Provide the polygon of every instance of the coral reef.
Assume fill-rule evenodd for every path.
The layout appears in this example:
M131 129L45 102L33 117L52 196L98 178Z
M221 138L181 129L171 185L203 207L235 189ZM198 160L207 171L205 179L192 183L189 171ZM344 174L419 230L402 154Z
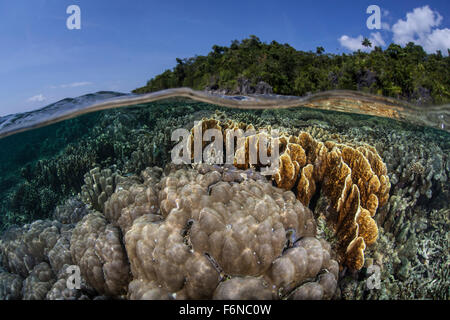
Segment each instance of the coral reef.
M376 118L303 109L241 111L220 109L214 106L184 101L156 104L149 108L130 108L105 112L96 118L86 137L75 143L61 142L56 156L50 154L2 178L1 227L5 230L0 238L0 299L184 299L188 298L249 299L448 299L450 295L448 226L450 219L448 200L450 193L450 145L448 135L432 130ZM244 164L208 166L204 164L188 166L166 165L173 143L169 137L174 128L194 129L194 121L203 117L209 121L197 123L196 127L255 131L236 154L245 154ZM279 129L280 169L269 182L258 170L267 165L258 156L255 164L250 166L248 152L252 147L258 151L260 141L269 138L272 129ZM80 265L82 277L80 290L67 288L67 266ZM367 284L379 275L380 287L373 289ZM51 148L51 139L42 148ZM21 226L10 224L32 222Z
M60 235L61 223L54 221L42 220L38 220L29 225L26 225L20 228L18 227L12 228L2 235L0 242L0 252L3 257L2 262L4 267L9 271L13 273L18 274L23 277L27 277L36 265L46 261L48 253L56 243Z
M81 278L80 289L68 289L67 284L68 277L72 274L66 269L70 266L67 264L60 268L60 270L53 285L47 293L46 298L48 300L90 300L90 298L96 295L95 290L89 286L87 284L84 278Z
M55 244L48 252L47 256L49 263L56 274L62 269L64 265L71 265L72 261L70 249L70 242L72 234L72 229L64 230L64 226L61 230L61 234Z
M237 276L232 278L225 281L220 282L215 291L212 299L219 300L269 300L274 299L275 295L272 290L262 277L252 277L250 276L244 277Z
M54 217L69 223L64 224L56 220L39 220L21 227L12 227L3 234L0 240L0 299L23 299L30 300L53 299L96 298L99 293L87 285L83 277L80 279L83 285L81 290L66 290L66 280L68 276L66 269L69 265L74 265L70 251L72 232L76 221L88 212L85 205L75 198L68 200L54 210Z
M339 268L338 263L334 260L330 258L330 245L323 240L320 241L312 237L306 237L295 243L293 247L285 251L282 256L273 261L272 265L268 272L266 277L235 277L220 283L214 294L214 299L236 299L240 300L255 299L272 299L280 297L285 297L296 300L308 300L312 299L317 300L334 298L336 291Z
M448 268L448 226L450 218L447 207L450 193L448 157L450 150L448 135L427 129L407 126L373 118L355 122L354 128L338 124L350 116L341 115L327 119L328 125L319 127L313 126L305 128L315 139L332 141L338 144L356 145L361 143L374 145L386 164L387 172L391 186L389 199L384 207L379 207L375 217L378 227L378 240L364 252L374 259L368 259L358 276L346 275L340 282L342 298L349 299L447 299L450 295L448 288L449 279ZM371 274L365 272L371 265L380 268L380 289L368 289L367 282ZM324 211L318 203L315 211ZM325 233L329 232L324 228Z
M331 299L337 287L338 264L327 241L314 238L316 227L312 212L298 201L293 193L273 186L261 175L251 169L240 170L231 165L222 167L202 165L192 168L168 165L164 171L156 167L147 168L137 176L124 177L116 186L116 190L105 203L105 213L89 211L73 198L54 210L54 216L71 223L83 216L77 225L45 220L10 231L2 240L2 260L11 272L0 272L3 286L9 285L10 289L2 288L2 296L13 299L86 299L107 297L137 299L234 298L245 299L257 297L266 299L293 298L312 298L307 295L293 294L297 288L311 282L322 289L316 298ZM79 290L67 288L67 267L74 264L80 267L83 287ZM122 231L127 233L122 240ZM22 272L22 277L13 273Z

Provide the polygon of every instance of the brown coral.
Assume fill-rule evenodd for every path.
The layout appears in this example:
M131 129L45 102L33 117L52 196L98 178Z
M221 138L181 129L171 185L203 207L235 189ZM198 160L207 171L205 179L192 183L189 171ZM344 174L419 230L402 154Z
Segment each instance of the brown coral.
M310 201L316 190L316 185L314 177L314 167L311 163L302 168L301 172L300 179L297 186L297 197L304 205L308 206Z
M297 144L293 143L287 143L285 151L280 155L279 168L278 172L274 175L274 179L276 183L280 188L287 189L292 189L296 183L300 169L306 164L306 156L305 152L301 146Z

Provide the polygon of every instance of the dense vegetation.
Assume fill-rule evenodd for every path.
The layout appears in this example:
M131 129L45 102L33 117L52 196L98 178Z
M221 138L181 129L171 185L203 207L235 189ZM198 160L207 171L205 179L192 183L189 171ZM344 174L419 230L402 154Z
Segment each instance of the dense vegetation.
M410 43L403 47L393 44L384 50L380 47L374 47L370 54L359 50L351 54L325 54L323 47L318 47L315 52L298 51L289 45L276 42L264 43L255 35L241 41L234 40L229 47L214 45L208 55L176 60L177 64L172 70L168 70L148 81L145 86L134 90L135 93L145 93L175 87L189 87L199 90L210 89L232 94L243 94L252 92L242 92L242 79L254 88L262 81L271 86L273 93L300 96L321 91L336 89L345 89L356 90L403 99L419 104L441 104L450 102L450 52L446 57L439 51L433 54L427 54L421 46ZM371 42L364 38L363 45L370 48Z

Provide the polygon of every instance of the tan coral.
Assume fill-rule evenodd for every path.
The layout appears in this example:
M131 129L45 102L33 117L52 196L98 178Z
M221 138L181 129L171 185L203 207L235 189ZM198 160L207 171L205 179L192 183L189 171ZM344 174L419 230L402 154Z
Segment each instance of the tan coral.
M208 119L204 118L195 124L191 130L190 142L191 148L191 159L194 160L197 152L203 153L203 151L206 145L209 144L208 141L204 141L203 136L208 129L216 129L222 132L222 128L219 121L214 119ZM202 142L201 149L196 145L195 140L199 140Z
M363 153L370 163L373 170L377 176L380 182L380 186L376 195L378 199L379 205L380 207L385 205L389 197L389 192L391 185L387 174L387 170L386 166L374 147L368 145L363 146L365 147L358 147L358 150Z
M352 181L358 186L360 193L361 200L361 204L363 207L367 207L366 205L369 199L370 195L374 195L378 192L380 185L379 179L378 178L373 171L369 162L364 156L361 152L351 147L344 147L342 150L342 157L344 162L348 164L352 171Z
M341 211L347 200L347 196L351 189L352 188L351 171L350 167L344 162L336 150L332 150L327 155L326 164L327 162L327 168L326 177L323 182L324 191L337 214L337 218L333 220L339 225L343 218L344 213Z
M115 191L105 203L104 208L105 217L115 226L119 226L124 234L128 231L135 219L144 214L156 214L158 210L158 190L156 187L156 183L161 175L162 171L159 167L154 167L143 170L140 176L141 180L134 176L123 178L122 182L118 184Z
M286 189L291 189L294 185L296 181L300 167L297 162L292 161L292 159L288 153L283 153L279 159L279 168L277 172L274 176L274 179L278 187Z
M311 211L300 203L292 192L273 187L269 181L248 179L224 182L230 178L228 171L208 171L200 168L203 173L193 170L182 169L171 172L161 180L159 199L164 220L156 222L148 215L144 215L135 220L124 238L134 280L129 285L128 298L215 298L220 299L233 297L237 299L257 297L265 299L286 295L295 286L312 279L324 268L335 269L336 261L330 258L330 245L313 238L316 227ZM294 273L282 275L279 271L288 268L298 270ZM230 283L236 283L238 287L230 287ZM294 247L285 251L286 245Z
M71 239L70 249L73 261L80 267L81 274L99 293L109 295L116 295L125 294L129 279L129 268L125 250L122 244L120 232L117 228L108 223L102 214L98 212L94 212L85 216L77 225L73 231Z

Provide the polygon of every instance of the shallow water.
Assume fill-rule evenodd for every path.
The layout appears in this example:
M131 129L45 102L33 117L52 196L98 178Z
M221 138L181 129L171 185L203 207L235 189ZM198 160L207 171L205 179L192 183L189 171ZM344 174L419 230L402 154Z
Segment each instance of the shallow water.
M233 108L250 109L279 109L303 106L318 109L379 116L405 121L410 123L432 127L448 131L450 120L450 105L418 107L396 99L353 91L338 90L319 93L304 97L273 95L227 96L201 91L196 91L189 88L175 88L141 95L125 94L113 92L100 92L83 96L73 99L65 99L41 109L34 111L0 117L0 138L12 134L78 116L86 113L161 100L173 97L185 97L204 102Z
M83 190L89 187L89 176L107 172L127 178L138 174L147 167L165 168L170 162L170 152L175 143L171 139L171 133L178 128L192 129L195 121L210 117L223 122L229 120L250 124L257 128L277 128L294 137L305 131L318 141L332 141L350 146L367 145L374 147L385 164L391 185L388 202L378 209L374 218L379 228L378 242L367 248L365 265L356 276L341 265L341 273L337 282L342 294L334 298L357 299L438 298L449 299L449 191L450 159L449 106L418 108L393 99L351 92L327 92L303 98L274 96L227 97L184 89L172 89L140 96L105 92L62 101L37 111L0 118L0 218L0 229L3 233L0 245L0 279L16 276L17 283L25 283L42 263L49 265L54 274L47 282L47 290L37 298L46 298L59 279L51 249L56 247L54 240L33 248L49 231L48 226L32 233L33 225L24 225L40 220L51 222L59 240L66 230L72 230L79 221L62 221L56 212L81 212L80 206L87 205L103 214L103 207L93 208L93 204L83 198ZM370 262L381 267L381 288L374 290L367 290ZM326 208L326 198L318 191L316 197L309 205L317 222ZM92 284L94 290L82 293L92 298L99 295L116 296L103 292ZM29 297L36 294L33 288L23 289L17 298ZM76 259L68 237L65 249ZM327 234L318 223L318 238L323 237ZM94 182L93 189L100 188L103 182ZM79 201L77 205L68 205L69 201ZM20 237L15 230L26 236Z

